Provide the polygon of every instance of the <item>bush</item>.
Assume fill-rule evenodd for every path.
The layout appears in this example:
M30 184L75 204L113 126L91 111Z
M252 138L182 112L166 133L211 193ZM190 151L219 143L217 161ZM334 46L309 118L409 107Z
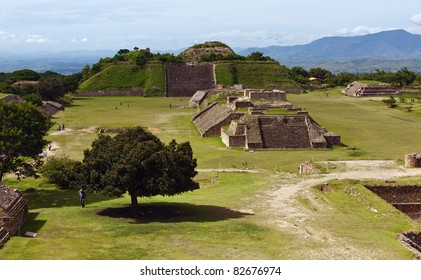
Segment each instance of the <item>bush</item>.
M41 168L41 172L44 177L51 183L58 185L60 189L78 189L78 182L80 177L82 173L82 163L78 161L70 159L66 157L60 158L51 157Z
M72 97L70 95L66 95L62 97L61 97L58 99L59 103L60 103L65 107L71 106L73 102Z

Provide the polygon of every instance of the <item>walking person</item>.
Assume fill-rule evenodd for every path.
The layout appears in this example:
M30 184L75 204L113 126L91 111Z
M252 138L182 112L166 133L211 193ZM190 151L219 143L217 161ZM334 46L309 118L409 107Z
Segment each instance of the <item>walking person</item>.
M79 197L82 208L86 207L85 206L86 194L84 190L82 189L80 189L79 193Z

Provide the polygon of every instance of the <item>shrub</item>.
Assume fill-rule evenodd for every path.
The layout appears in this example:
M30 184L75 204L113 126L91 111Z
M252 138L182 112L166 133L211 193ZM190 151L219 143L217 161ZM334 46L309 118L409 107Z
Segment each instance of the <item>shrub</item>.
M41 172L44 177L51 183L58 185L60 189L77 189L78 185L77 183L82 173L82 163L78 161L70 159L66 157L61 158L51 157L41 168Z

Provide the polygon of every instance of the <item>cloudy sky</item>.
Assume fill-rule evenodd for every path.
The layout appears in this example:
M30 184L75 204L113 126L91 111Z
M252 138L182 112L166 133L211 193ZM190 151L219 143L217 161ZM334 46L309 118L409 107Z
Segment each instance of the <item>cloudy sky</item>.
M421 6L419 0L381 0L377 1L357 0L348 1L328 0L294 0L290 1L276 0L213 0L205 1L183 0L15 0L2 3L0 10L0 51L30 52L36 51L99 50L114 50L137 47L144 48L148 47L154 50L174 50L206 41L221 41L233 47L263 47L273 45L288 45L303 44L325 36L344 36L359 35L394 29L404 29L413 33L421 34Z

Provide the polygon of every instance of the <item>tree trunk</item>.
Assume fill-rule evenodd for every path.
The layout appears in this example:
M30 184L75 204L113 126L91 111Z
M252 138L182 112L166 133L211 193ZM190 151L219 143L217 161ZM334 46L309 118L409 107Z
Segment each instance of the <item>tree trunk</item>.
M131 212L133 217L137 217L139 214L139 209L137 197L135 194L129 193L131 198Z

